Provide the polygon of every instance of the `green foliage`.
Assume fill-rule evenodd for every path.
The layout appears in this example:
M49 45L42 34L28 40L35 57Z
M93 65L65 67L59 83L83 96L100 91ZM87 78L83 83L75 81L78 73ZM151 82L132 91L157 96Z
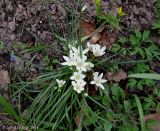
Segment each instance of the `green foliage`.
M120 37L119 42L119 43L114 44L112 48L112 51L113 53L120 52L124 55L135 55L142 58L142 59L146 59L145 58L152 60L150 59L157 58L159 61L160 59L160 55L158 46L153 43L153 42L149 40L150 32L151 31L145 31L141 33L142 32L136 31L135 32L135 33L130 35L129 39L128 39L124 37ZM127 47L128 46L130 47Z
M143 63L140 64L136 64L136 66L134 66L133 71L130 71L130 75L129 73L128 78L130 78L128 82L128 86L131 87L135 87L139 89L139 90L143 90L143 88L147 86L150 87L154 86L155 84L156 83L152 80L157 80L158 78L158 74L144 73L150 71L149 66L147 64ZM134 74L138 72L140 74ZM135 79L137 78L143 78L141 79Z
M0 96L0 105L4 108L4 112L7 113L8 113L18 122L22 122L22 120L16 112L10 103L7 101L5 99L2 95L1 93ZM2 113L2 112L1 111L1 113Z
M141 125L141 130L144 131L145 131L145 127L144 116L142 106L140 101L137 95L134 95L134 96L137 106L139 114Z
M156 3L157 12L156 10L157 14L157 17L156 15L157 19L160 19L160 0L157 0Z
M1 40L0 43L0 49L4 49L4 44Z
M96 10L96 14L97 16L101 15L101 0L95 0Z
M142 74L138 73L140 74L132 74L127 77L131 78L129 77L136 78L148 79L159 80L160 80L160 74L156 74L146 73L140 73Z
M153 22L152 29L160 29L160 21L158 21L154 23Z
M112 14L107 13L103 13L101 7L101 2L103 1L99 0L95 0L96 12L96 16L98 23L107 24L114 28L118 29L119 31L120 29L120 19Z
M130 35L130 39L129 39L131 43L131 44L133 47L133 49L131 51L133 55L137 54L138 55L139 54L144 60L145 56L145 52L142 46L143 41L144 42L148 42L147 41L149 37L150 33L149 31L145 31L142 33L138 31L135 31L135 35Z
M105 24L109 24L112 28L113 27L117 29L120 30L120 19L115 16L112 14L103 14L105 15L101 15L97 17L99 21Z
M144 101L145 101L143 105L143 110L145 110L152 109L150 108L156 109L156 104L154 100L153 96L149 95L146 97L144 97Z

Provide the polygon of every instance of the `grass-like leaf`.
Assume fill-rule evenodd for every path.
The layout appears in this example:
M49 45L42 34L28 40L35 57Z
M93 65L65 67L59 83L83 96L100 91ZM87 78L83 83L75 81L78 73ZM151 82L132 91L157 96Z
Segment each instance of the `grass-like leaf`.
M10 103L5 100L5 99L2 95L1 93L0 96L0 105L2 105L4 107L5 111L5 112L10 114L14 117L17 122L20 122L22 120L15 111Z
M130 78L138 78L147 79L160 80L160 74L156 74L146 73L138 73L136 74L132 74L127 76Z
M141 130L144 131L145 131L145 129L144 116L142 106L140 101L137 95L134 95L134 96L137 106L139 114L141 125Z

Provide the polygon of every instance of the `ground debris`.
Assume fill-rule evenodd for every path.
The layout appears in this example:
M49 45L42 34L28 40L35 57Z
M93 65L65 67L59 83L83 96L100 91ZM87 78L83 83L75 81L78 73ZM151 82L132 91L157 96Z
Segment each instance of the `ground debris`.
M9 97L8 92L9 94L8 89L8 85L10 82L10 78L8 73L9 72L5 70L1 70L0 73L0 87L2 88L0 88L2 91L5 98L8 99Z
M96 29L96 24L92 22L87 21L83 19L81 23L82 28L82 32L83 36L89 37L88 38L90 43L93 44L99 44L107 47L111 47L114 42L115 42L116 38L116 33L107 31L107 28L104 26L102 26Z
M144 116L144 120L145 122L149 120L159 120L160 122L160 113L155 113L153 114L149 114Z
M107 72L105 74L105 78L109 81L114 81L118 82L127 78L127 73L122 70L119 70L119 71L115 73Z

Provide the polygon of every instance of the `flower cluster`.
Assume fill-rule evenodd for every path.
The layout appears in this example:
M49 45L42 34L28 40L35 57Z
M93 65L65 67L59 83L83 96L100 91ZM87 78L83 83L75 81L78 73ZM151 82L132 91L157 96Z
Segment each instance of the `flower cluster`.
M72 68L74 71L71 77L70 78L73 88L77 93L81 93L84 89L86 84L85 80L84 80L86 76L85 73L90 70L94 67L94 64L90 62L87 58L87 54L90 50L94 55L96 57L101 56L106 53L105 52L106 47L102 47L101 49L100 45L97 44L93 45L88 42L87 44L87 48L83 50L81 45L77 48L73 47L70 47L69 56L63 56L65 62L62 63L62 65L66 65L74 68ZM96 72L94 73L93 74L93 81L91 81L91 84L94 84L102 89L104 89L104 86L101 84L107 81L101 78L103 78L103 73L99 74L100 73Z

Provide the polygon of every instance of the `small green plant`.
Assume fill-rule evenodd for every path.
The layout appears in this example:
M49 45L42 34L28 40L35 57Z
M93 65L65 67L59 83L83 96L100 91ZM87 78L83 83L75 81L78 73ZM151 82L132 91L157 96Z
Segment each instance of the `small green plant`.
M128 85L130 87L134 87L140 90L143 90L145 86L151 87L155 86L155 84L154 80L150 79L139 79L131 78L130 80L129 78ZM144 63L140 63L136 64L133 68L133 71L128 72L131 74L138 73L136 72L141 73L145 73L150 71L150 67Z
M158 46L157 46L149 39L150 33L150 31L145 31L141 33L142 32L136 31L135 30L135 34L131 34L129 38L128 39L124 37L120 37L119 42L119 43L114 44L112 48L112 51L115 53L119 51L120 53L121 51L123 55L137 55L139 57L140 55L142 59L146 59L145 58L149 59L153 59L154 57L158 59L159 61L160 57L160 54L158 50L159 49Z
M138 56L138 54L141 55L141 56L144 60L145 55L144 48L143 50L142 44L143 42L147 42L150 32L149 31L145 31L142 33L138 31L135 31L135 35L131 35L129 39L133 48L131 52L132 52L133 55L137 54Z
M106 14L98 16L99 21L103 23L104 24L108 24L112 27L116 28L116 29L120 30L120 19L115 16L112 14L107 14L106 12Z
M4 44L1 40L0 43L0 49L4 49Z
M157 0L156 3L157 12L157 16L156 16L158 20L160 17L160 0Z
M120 19L112 14L107 13L103 13L101 7L101 0L95 0L96 10L96 16L98 23L107 24L108 24L112 27L117 29L120 30Z
M154 23L153 22L152 29L160 29L160 21L158 21Z
M102 12L100 11L102 11L101 8L101 0L95 0L96 10L96 15L99 16L100 16Z

